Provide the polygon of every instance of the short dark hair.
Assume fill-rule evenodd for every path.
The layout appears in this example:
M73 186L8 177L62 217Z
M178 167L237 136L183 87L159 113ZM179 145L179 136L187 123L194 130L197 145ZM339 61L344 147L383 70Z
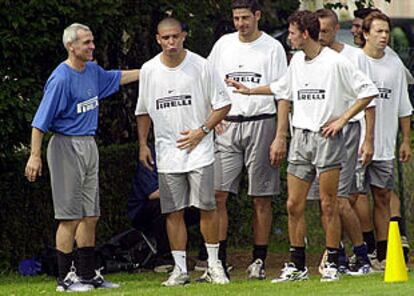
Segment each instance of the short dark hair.
M335 24L335 25L339 23L338 17L336 13L333 10L324 8L322 9L320 9L315 12L317 14L318 18L330 18L334 20Z
M175 18L171 17L166 17L159 22L157 26L157 33L159 33L160 28L164 26L176 26L182 29L183 31L183 27L181 22Z
M320 23L318 17L316 13L313 13L308 10L299 10L295 12L288 18L288 23L294 25L298 27L299 31L303 32L308 31L308 32L310 36L313 40L318 41L320 29Z
M389 26L390 31L391 29L391 22L389 17L385 14L379 11L374 11L364 18L362 25L362 32L368 33L370 31L372 24L374 20L381 20L387 22ZM362 44L362 46L364 46L366 42L365 38L362 38L365 36L361 36Z
M359 18L364 19L371 13L376 11L377 12L382 12L379 9L375 8L362 8L354 11L354 13L353 13L355 18Z
M255 12L260 10L260 7L257 1L255 0L233 0L232 3L232 9L247 9L251 10L252 13L256 13Z

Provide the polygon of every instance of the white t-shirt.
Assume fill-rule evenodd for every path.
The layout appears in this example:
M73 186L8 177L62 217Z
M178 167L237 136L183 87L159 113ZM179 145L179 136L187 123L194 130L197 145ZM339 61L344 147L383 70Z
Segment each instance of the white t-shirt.
M221 37L215 44L208 58L219 73L221 79L231 78L242 83L250 88L266 85L278 79L286 73L287 67L286 54L281 44L276 40L267 34L263 32L259 38L252 42L246 43L240 41L238 31ZM232 102L232 106L228 115L241 115L246 117L264 114L276 114L276 103L273 96L265 96L261 95L249 96L233 93L233 87L228 87L228 92Z
M407 89L407 78L404 66L398 56L385 51L385 55L380 59L374 59L365 55L365 63L362 70L368 75L378 88L380 93L376 99L376 113L375 117L374 144L375 149L374 153L373 160L392 160L395 156L396 139L398 131L399 118L412 115L412 108Z
M177 149L177 139L184 137L179 133L185 130L198 128L205 122L212 111L231 104L223 82L207 60L192 52L187 50L185 58L181 64L174 68L169 68L161 62L159 54L144 64L140 72L139 95L135 115L148 114L151 118L154 126L155 144L157 159L157 165L159 173L183 173L212 164L214 159L213 133L209 133L192 151Z
M362 56L364 60L364 54L362 50L362 49L351 46L347 44L344 44L344 47L340 53L340 54L344 56L355 66L359 69L361 69L361 56ZM364 119L365 113L364 111L361 111L348 121L351 122L356 122L361 120ZM375 107L375 100L372 100L368 106L366 107ZM355 100L354 100L349 103L349 107L351 107L355 102Z
M306 129L316 132L319 132L322 126L328 122L338 118L349 108L349 102L354 100L377 95L378 91L373 83L359 70L354 66L343 56L331 49L325 47L318 56L309 61L305 61L305 55L303 51L298 52L293 56L286 75L277 81L270 84L270 88L275 95L277 99L287 99L293 101L293 112L292 125L297 128Z

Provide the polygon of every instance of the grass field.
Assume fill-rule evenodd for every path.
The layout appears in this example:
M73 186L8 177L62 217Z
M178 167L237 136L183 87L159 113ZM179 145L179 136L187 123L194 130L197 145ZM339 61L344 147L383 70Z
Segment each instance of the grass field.
M339 282L329 283L320 283L320 276L313 275L310 280L305 282L273 284L269 280L259 281L247 281L243 270L238 269L232 273L232 280L231 284L224 286L205 284L192 283L184 287L165 288L160 286L161 281L166 278L166 274L142 273L129 274L125 273L107 275L107 278L122 285L120 289L114 290L96 290L82 295L181 295L187 295L191 296L200 295L292 295L298 296L303 295L384 295L414 295L414 274L410 271L408 283L383 283L383 274L374 274L363 277L353 278L346 276L341 278ZM56 286L54 278L44 276L32 277L24 277L14 274L12 275L0 275L0 295L63 295L54 291ZM193 272L192 277L193 281L200 273ZM270 274L275 275L276 271Z

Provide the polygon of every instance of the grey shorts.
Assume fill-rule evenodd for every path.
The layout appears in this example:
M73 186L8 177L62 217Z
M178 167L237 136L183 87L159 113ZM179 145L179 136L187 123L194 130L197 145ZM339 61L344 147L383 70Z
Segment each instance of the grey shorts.
M212 210L216 208L213 183L214 177L214 173L213 164L200 168L187 173L159 173L159 184L160 196L161 212L164 214L178 211L192 206L203 210Z
M58 220L75 220L91 216L100 216L98 175L99 171L99 156L97 146L94 138L90 136L78 137L65 136L56 134L50 139L47 150L47 157L50 174L55 217Z
M346 157L341 164L341 168L338 187L338 191L337 196L339 197L348 198L351 190L353 179L356 169L358 158L358 152L361 129L360 122L350 122L344 127L343 131L343 135L345 142L346 153ZM310 190L308 194L308 200L319 200L319 178L315 178L313 182Z
M344 148L344 141L342 133L339 133L333 137L325 138L318 132L295 128L293 136L290 144L288 160L289 164L287 170L288 173L306 181L311 182L314 180L315 176L326 171L339 168L346 155L346 151Z
M362 167L360 161L357 166L356 172L354 175L351 191L353 193L359 193L368 194L371 186L393 190L395 185L394 170L394 160L385 160L381 161L371 161L366 168Z
M239 185L242 175L242 170L245 165L247 170L248 180L248 195L253 196L269 196L279 194L280 190L279 168L271 166L270 162L269 153L271 144L275 136L276 128L276 117L252 121L240 122L226 122L227 126L224 133L216 137L215 145L216 149L215 154L214 173L215 177L214 182L214 189L217 191L223 191L237 194L239 189Z

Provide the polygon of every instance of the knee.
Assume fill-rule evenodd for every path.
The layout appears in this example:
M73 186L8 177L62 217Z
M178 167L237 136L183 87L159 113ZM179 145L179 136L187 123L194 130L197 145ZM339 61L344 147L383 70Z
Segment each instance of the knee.
M327 216L333 216L335 213L338 207L337 206L337 202L336 204L335 198L329 198L327 199L322 199L321 201L321 205L322 215Z
M352 209L350 203L347 199L341 198L338 199L338 204L339 212L341 216L345 215L351 211Z
M301 204L293 200L288 199L287 204L287 209L288 215L293 217L297 217L303 214L304 210L302 208Z

